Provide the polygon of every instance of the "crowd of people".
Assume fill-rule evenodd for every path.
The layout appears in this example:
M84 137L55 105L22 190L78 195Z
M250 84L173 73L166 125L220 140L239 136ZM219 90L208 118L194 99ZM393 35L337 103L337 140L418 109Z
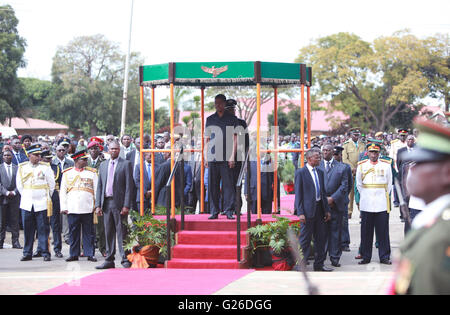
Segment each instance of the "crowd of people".
M140 197L140 148L151 148L151 138L147 133L142 139L124 135L118 139L112 135L107 135L105 141L99 137L81 138L76 141L61 133L52 140L47 136L33 137L29 135L16 136L1 140L0 178L1 200L0 248L3 248L7 230L11 231L13 248L22 249L19 239L19 228L24 230L23 262L39 256L50 262L49 235L52 230L54 255L62 259L62 241L70 245L70 254L66 261L74 261L84 256L95 263L95 248L106 260L98 269L113 268L117 244L124 268L130 267L123 245L127 232L127 217L130 211L138 211L143 202L145 211L149 213L152 193L158 205L165 207L170 199L165 187L171 171L170 151L154 153L154 179L152 178L152 153L143 153L144 201ZM359 264L369 264L372 258L373 235L375 231L380 263L391 264L391 251L389 235L389 218L392 197L394 206L399 206L400 200L405 201L408 209L401 217L405 222L405 233L411 228L410 219L419 215L426 206L423 200L409 193L406 185L412 163L406 154L415 151L419 130L398 129L398 133L372 132L363 135L359 128L353 128L345 135L312 137L310 145L305 141L304 167L300 167L300 152L278 153L278 161L291 161L295 168L295 214L299 216L301 224L300 243L305 259L313 255L310 242L314 242L314 271L333 271L323 264L328 254L333 267L340 267L340 259L343 251L349 251L350 241L348 219L352 217L354 204L359 208L361 224L361 242L358 256ZM214 221L221 214L232 220L236 211L236 184L246 152L255 149L255 141L250 141L246 123L235 115L236 102L220 94L215 97L216 112L207 118L205 128L205 191L206 211ZM185 158L184 168L176 172L176 207L182 201L195 214L200 198L201 153L196 152ZM279 212L279 204L273 206L274 168L266 167L273 163L273 152L261 155L261 204L263 213ZM250 204L251 211L256 212L256 175L246 181L244 194ZM301 149L298 135L278 136L278 147L283 149ZM157 150L171 148L170 134L166 132L155 139ZM179 141L182 136L175 139L179 148L182 142L188 148L198 147L199 141ZM267 137L264 147L274 147L272 139ZM251 173L256 174L256 161L251 160ZM37 234L38 248L33 253L33 244ZM399 182L400 192L394 187L395 179ZM228 126L234 131L229 135ZM151 187L154 180L155 192Z

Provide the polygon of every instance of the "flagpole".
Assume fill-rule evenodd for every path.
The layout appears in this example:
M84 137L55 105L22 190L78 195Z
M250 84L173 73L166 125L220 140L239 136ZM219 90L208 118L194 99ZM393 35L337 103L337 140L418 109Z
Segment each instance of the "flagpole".
M125 68L124 82L123 97L122 109L121 124L120 136L123 136L125 132L126 109L127 108L128 86L129 65L130 57L131 36L132 32L133 9L134 4L134 0L132 0L131 3L131 12L130 19L129 36L128 49L126 57Z

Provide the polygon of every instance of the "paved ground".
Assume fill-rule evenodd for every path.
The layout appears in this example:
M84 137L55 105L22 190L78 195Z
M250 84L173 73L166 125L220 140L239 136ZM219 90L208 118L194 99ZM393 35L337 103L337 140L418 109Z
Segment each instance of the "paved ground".
M10 240L8 232L5 249L0 250L0 295L13 294L35 294L65 283L77 284L76 280L98 271L94 267L102 263L103 259L98 257L99 263L88 262L85 257L77 262L66 263L64 259L68 256L68 246L64 244L63 249L64 258L60 259L53 257L51 262L44 262L41 257L28 262L19 262L23 251L7 247ZM344 252L341 262L343 266L330 273L309 273L312 281L318 288L320 293L327 294L383 294L392 276L393 266L379 265L377 252L374 247L372 264L360 266L354 258L357 253L360 240L359 212L349 221L351 236L351 252ZM286 272L256 271L232 283L215 294L249 294L253 295L268 294L307 294L304 280L301 274L296 272ZM398 208L394 208L390 218L390 233L393 259L403 238L403 225L400 221ZM121 268L120 261L116 261L116 266ZM21 234L21 245L23 241Z

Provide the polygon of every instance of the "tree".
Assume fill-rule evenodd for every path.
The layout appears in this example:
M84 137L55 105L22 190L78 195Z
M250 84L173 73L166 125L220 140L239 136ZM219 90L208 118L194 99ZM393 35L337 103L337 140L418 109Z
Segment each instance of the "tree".
M445 103L445 111L450 112L450 36L447 34L438 34L434 37L430 37L424 40L424 43L430 62L420 68L422 72L428 80L428 87L431 97L438 98L443 98Z
M22 103L26 106L26 113L27 117L31 117L45 120L52 119L52 114L49 108L50 96L52 92L53 86L51 81L42 80L34 78L19 78L20 81L23 87Z
M182 105L184 98L192 93L192 90L187 88L179 87L174 87L174 123L178 123L180 115L180 111L183 107ZM166 98L160 100L163 102L167 103L168 108L170 109L170 97L166 97Z
M382 37L375 39L373 43L366 42L356 35L347 33L340 33L320 38L308 46L301 49L297 62L301 61L313 66L313 77L320 96L331 100L330 110L340 110L349 115L351 124L378 130L386 130L390 127L402 127L402 125L392 125L392 119L398 113L407 109L406 105L416 105L428 92L427 86L428 82L422 70L430 63L429 50L423 41L405 31L400 31L388 37Z
M25 39L19 36L17 28L18 24L18 20L13 9L10 5L0 6L0 122L3 122L9 118L9 124L12 117L23 117L24 107L21 97L23 91L23 87L17 76L17 70L27 65L23 56L25 51L26 43Z
M53 59L52 72L52 81L55 87L52 92L52 111L56 118L64 122L74 129L83 129L87 134L95 135L99 132L118 134L120 125L125 56L121 53L117 44L109 41L102 34L92 36L83 36L75 38L66 47L59 47ZM138 122L139 112L138 66L144 62L137 52L130 55L130 64L129 85L127 113L127 123Z

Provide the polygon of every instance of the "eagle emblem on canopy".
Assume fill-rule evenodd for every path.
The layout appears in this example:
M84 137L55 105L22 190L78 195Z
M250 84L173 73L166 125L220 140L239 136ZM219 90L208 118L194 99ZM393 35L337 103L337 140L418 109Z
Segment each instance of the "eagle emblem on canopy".
M228 70L228 66L226 64L225 66L218 68L217 68L214 66L210 68L203 66L201 66L201 68L204 72L209 73L213 75L213 78L215 78L222 73Z

